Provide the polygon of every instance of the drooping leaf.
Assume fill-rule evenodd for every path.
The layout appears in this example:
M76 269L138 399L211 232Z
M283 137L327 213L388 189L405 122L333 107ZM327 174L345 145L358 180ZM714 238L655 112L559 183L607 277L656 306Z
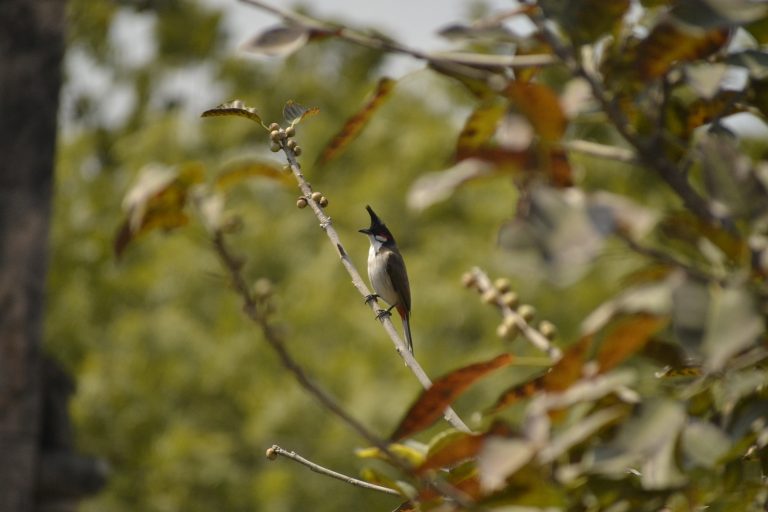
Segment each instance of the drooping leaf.
M444 410L470 386L476 381L493 371L509 365L513 360L513 356L509 354L502 354L490 360L469 365L454 371L434 381L431 387L422 392L420 396L409 409L390 438L393 442L412 435L430 426L443 414Z
M597 358L600 372L606 372L617 366L631 355L641 350L651 337L657 333L668 324L669 318L665 316L660 316L644 313L639 313L634 315L619 317L606 327L600 338L600 343Z
M548 442L539 452L537 456L538 460L544 463L548 463L556 459L578 444L586 440L608 425L614 423L625 416L624 408L620 406L614 406L606 409L601 409L571 425Z
M241 49L251 53L269 56L286 56L296 51L305 45L310 40L310 31L304 27L298 26L294 26L278 25L267 29L256 35L241 45Z
M337 157L360 133L371 119L375 113L391 95L395 85L396 81L386 77L380 79L373 93L360 110L348 119L342 128L331 140L326 146L318 159L318 163L322 165Z
M286 173L275 163L252 159L241 159L226 164L219 172L214 182L216 187L220 189L225 190L246 180L251 178L260 177L276 181L285 185L293 184L290 174Z
M286 122L290 123L290 126L294 126L301 122L305 117L309 117L319 113L319 108L315 107L306 107L297 103L292 100L288 100L284 106L283 111L283 116Z
M456 151L456 159L461 160L469 156L473 152L490 141L497 129L500 120L508 107L501 103L495 102L491 103L482 104L474 110L466 120L457 140Z
M659 77L666 73L675 63L683 61L691 61L704 58L719 50L727 41L729 32L727 29L718 29L704 30L685 26L671 18L667 18L655 26L649 35L638 44L635 54L636 58L635 65L641 79L651 79Z
M201 117L234 116L244 117L263 125L262 121L255 108L246 106L243 101L237 99L232 101L219 105L202 113Z
M558 142L566 130L567 120L560 104L557 94L550 88L542 84L526 82L512 81L508 85L505 91L506 95L519 111L526 117L542 140L546 142Z

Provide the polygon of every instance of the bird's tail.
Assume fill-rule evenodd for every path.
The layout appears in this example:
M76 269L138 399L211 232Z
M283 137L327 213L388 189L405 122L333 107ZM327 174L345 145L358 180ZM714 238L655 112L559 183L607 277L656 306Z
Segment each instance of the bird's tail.
M402 315L402 320L404 332L409 351L413 355L414 353L412 340L410 327L409 322L409 315Z

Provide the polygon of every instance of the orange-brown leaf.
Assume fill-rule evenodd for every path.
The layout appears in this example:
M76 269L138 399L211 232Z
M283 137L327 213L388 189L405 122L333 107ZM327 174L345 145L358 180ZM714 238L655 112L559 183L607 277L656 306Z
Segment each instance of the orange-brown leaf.
M565 132L567 120L556 94L552 89L543 84L512 81L508 85L505 91L506 95L515 105L520 112L526 117L542 140L549 142L557 142Z
M370 120L374 114L390 96L396 84L394 80L385 77L379 80L375 90L370 98L360 110L348 119L342 128L327 145L321 154L318 163L322 165L337 157L359 134Z
M516 385L504 391L491 408L489 412L497 412L522 399L528 398L540 391L561 391L567 388L580 377L588 350L591 346L593 340L591 336L585 336L566 350L562 358L546 373L524 383Z
M482 377L497 369L507 366L512 362L513 358L512 354L502 354L488 361L472 364L454 371L436 380L431 387L422 392L418 399L410 408L390 437L390 441L396 441L412 435L430 426L442 415L444 410L473 383Z
M271 179L286 185L293 183L293 181L290 174L282 171L280 167L273 163L245 159L229 163L219 172L215 180L216 187L220 189L227 189L249 178L260 177Z
M441 447L427 458L416 470L417 473L422 473L431 469L447 467L454 465L462 461L475 456L481 449L486 436L485 434L461 434L454 439L449 443Z
M496 132L498 123L506 110L506 105L495 103L487 103L474 110L467 119L458 137L456 150L457 160L462 160L489 141Z
M728 29L703 30L698 28L685 26L671 19L667 19L656 25L648 36L639 43L636 49L636 60L635 65L640 77L644 79L652 79L663 75L678 61L689 61L704 58L719 50L727 41L729 33Z
M618 365L636 352L642 349L651 337L667 325L669 318L665 316L661 316L644 313L620 317L611 322L605 327L597 357L600 372L607 372Z

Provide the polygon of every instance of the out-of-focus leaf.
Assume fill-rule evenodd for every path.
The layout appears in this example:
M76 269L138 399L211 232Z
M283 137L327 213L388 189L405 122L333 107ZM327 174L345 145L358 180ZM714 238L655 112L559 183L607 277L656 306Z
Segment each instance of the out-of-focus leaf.
M728 362L729 358L757 342L759 336L765 333L765 326L764 319L760 314L753 298L748 291L742 288L725 288L716 290L712 297L712 301L707 316L706 332L702 348L706 358L705 367L711 371L720 370Z
M505 94L516 107L529 121L538 135L546 142L558 142L566 130L567 120L560 104L557 94L550 88L542 84L513 81L506 87Z
M486 437L486 434L469 434L461 432L456 432L448 441L444 443L438 448L430 452L422 465L415 470L419 473L432 469L450 467L475 456L481 448Z
M617 318L605 328L599 339L600 343L597 358L600 372L606 372L617 366L631 355L642 349L649 339L668 324L670 318L663 316L658 316L645 313L640 313L634 315Z
M407 461L414 467L421 465L424 461L425 457L424 450L415 447L400 443L392 443L386 448L393 454ZM363 459L374 458L384 460L389 460L389 456L381 451L378 447L369 447L355 450L356 456Z
M747 69L751 77L760 80L768 79L768 52L758 50L749 49L739 52L730 54L726 57L725 62L730 65L742 67Z
M669 245L682 249L689 248L697 254L699 254L698 246L700 238L705 238L716 246L731 260L735 262L742 262L749 256L749 247L745 240L732 233L711 225L688 212L675 212L660 221L659 228L661 234Z
M473 460L450 470L445 478L448 483L471 499L479 499L482 495L476 467ZM431 486L426 486L421 489L417 499L421 504L421 510L434 510L436 505L438 505L437 511L440 504L445 502L444 496Z
M768 14L768 7L765 3L748 0L679 0L672 10L673 15L686 23L704 28L715 28L741 25L762 19Z
M615 0L611 1L595 0L572 0L565 2L557 0L548 0L540 3L548 18L554 18L577 45L592 43L602 35L614 32L630 5L630 0Z
M467 119L458 137L456 148L456 156L457 160L461 160L467 157L472 152L488 142L493 136L496 131L500 120L508 107L504 104L496 102L483 104L474 110Z
M493 413L498 412L522 399L529 398L541 391L562 391L580 378L587 354L592 345L593 339L591 335L582 338L577 342L568 347L559 361L549 370L545 374L507 389L500 396L488 412Z
M390 96L397 82L393 80L385 77L380 79L373 93L360 110L348 119L342 128L331 140L322 152L318 160L318 164L324 164L336 157L355 139L371 119L375 113Z
M263 125L262 121L255 108L246 106L242 100L234 100L229 102L219 105L202 113L201 117L232 116L237 116L244 117Z
M768 209L768 193L755 176L752 169L751 160L739 150L735 141L729 138L713 134L709 134L700 140L698 147L702 155L701 165L705 184L710 197L717 201L719 209L725 209L730 216L741 217L755 217Z
M301 122L304 118L312 116L319 112L319 108L315 107L306 107L297 103L292 100L288 100L284 106L283 111L283 116L286 122L290 123L290 126L294 126Z
M269 56L286 56L296 51L305 45L309 41L310 35L310 31L304 27L298 26L292 26L278 25L264 30L247 41L240 48L251 53Z
M606 238L617 231L639 236L648 232L657 223L657 214L625 198L604 192L588 196L576 189L557 190L541 186L530 191L531 205L527 214L502 227L499 236L499 245L510 250L528 249L536 252L547 266L549 278L558 284L568 284L580 278L588 269L602 249Z
M504 484L508 476L521 468L532 459L536 451L531 441L524 439L509 439L494 437L486 441L478 457L477 463L482 491L486 492L500 489Z
M448 64L442 63L438 60L431 60L427 66L437 72L454 79L460 83L471 93L477 98L482 101L486 101L499 95L490 84L488 80L484 80L480 78L469 77L465 74L456 71L455 67ZM492 75L500 81L506 81L501 75Z
M266 178L287 185L293 182L291 176L274 163L251 159L243 159L228 163L220 170L215 180L215 186L220 189L226 190L238 184L247 179L258 177Z
M712 98L717 92L726 74L727 68L726 64L712 63L707 63L703 64L692 64L685 67L685 72L688 84L703 98Z
M509 365L513 360L513 356L509 354L502 354L490 360L469 365L454 371L434 381L431 387L422 392L420 396L410 408L390 438L393 442L412 435L428 427L440 418L445 409L473 383L493 371Z
M476 41L480 40L493 42L512 41L516 39L513 33L503 25L498 23L490 25L486 24L480 25L469 25L458 23L453 23L438 30L437 34L446 39L453 41Z
M539 461L545 464L550 462L556 459L578 444L586 440L600 430L624 416L624 408L619 406L615 406L606 409L602 409L584 418L572 425L549 441L539 452L537 457Z
M407 201L409 208L420 211L449 198L457 188L470 181L491 176L495 173L491 165L479 159L472 158L464 160L447 170L423 174L413 184L408 192Z
M768 43L768 17L764 17L749 24L744 27L756 40L759 44L763 45Z
M128 244L142 234L158 229L169 230L186 225L189 219L185 211L189 189L193 185L202 182L205 170L201 163L191 162L175 168L170 168L153 165L147 166L141 171L138 181L127 193L122 205L128 217L119 229L115 239L114 246L116 256L120 257Z
M703 30L685 26L669 17L655 26L649 35L639 43L636 49L636 58L635 67L641 79L650 79L662 76L677 62L698 60L707 57L721 48L727 42L729 31L724 29Z
M363 469L360 476L366 482L399 491L402 496L407 497L414 495L414 489L408 484L404 482L395 480L385 475L381 472L373 468L368 467Z
M729 451L731 442L728 436L719 428L711 423L702 420L692 419L684 428L682 432L682 444L683 451L690 460L696 465L711 468L715 467L719 459Z
M686 421L686 414L682 403L670 400L657 399L645 401L641 407L639 415L631 419L624 424L618 436L608 445L597 451L593 471L616 477L626 474L627 470L634 468L639 475L642 488L659 490L679 486L687 480L680 472L675 463L675 448L678 437Z

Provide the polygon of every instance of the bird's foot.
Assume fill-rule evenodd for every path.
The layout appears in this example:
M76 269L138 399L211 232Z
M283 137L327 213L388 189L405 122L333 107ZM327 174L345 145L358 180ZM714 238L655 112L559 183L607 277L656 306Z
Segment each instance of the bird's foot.
M379 295L374 293L374 294L367 295L364 299L364 303L367 305L371 302L376 300L381 297Z
M377 311L376 318L378 320L382 320L383 318L387 318L391 317L391 308L389 309L381 309Z

